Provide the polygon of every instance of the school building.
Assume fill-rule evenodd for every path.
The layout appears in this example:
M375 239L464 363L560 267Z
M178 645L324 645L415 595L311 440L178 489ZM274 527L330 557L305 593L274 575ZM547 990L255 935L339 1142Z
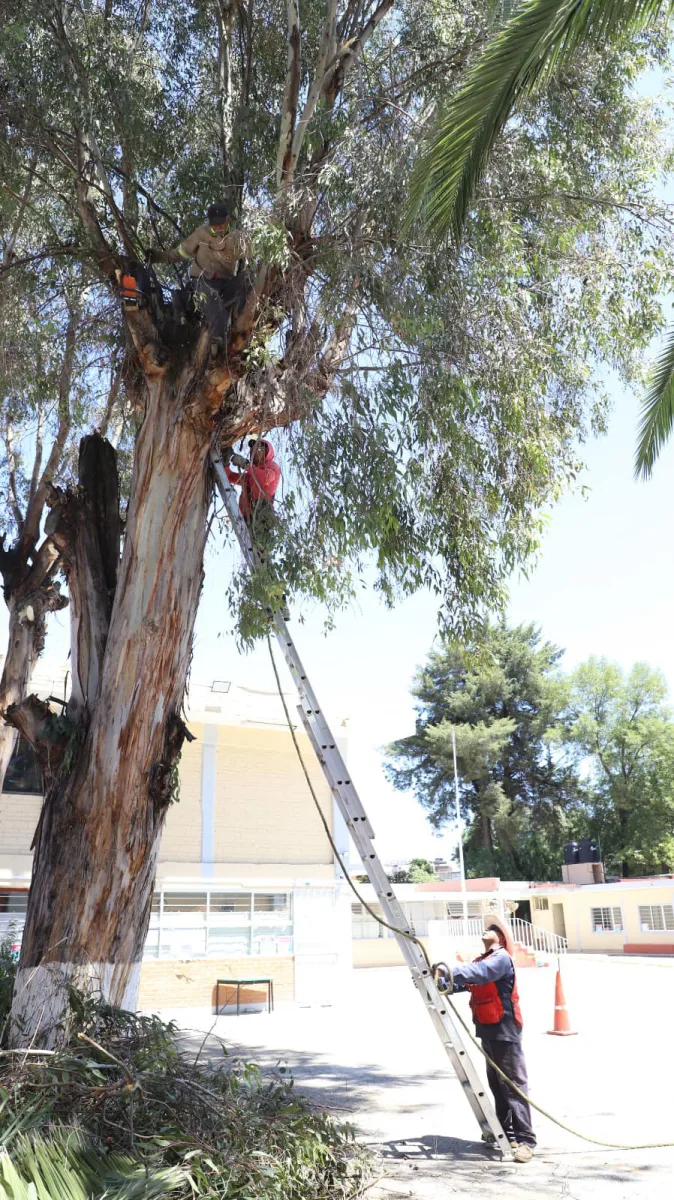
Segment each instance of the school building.
M335 861L298 760L278 695L215 680L208 686L192 686L187 711L188 725L196 740L185 744L180 763L180 799L170 807L162 840L157 882L140 981L140 1006L146 1009L214 1006L217 979L272 979L275 1003L292 1002L302 1005L332 1003L351 967L351 894ZM17 938L24 919L32 865L31 844L42 801L40 779L29 747L19 742L9 768L0 801L0 937L11 926ZM348 861L348 834L303 729L296 733L335 842ZM63 694L63 678L41 673L33 680L33 690L42 697ZM262 1003L263 988L243 991L241 1003L253 1006ZM220 1000L234 996L225 988Z

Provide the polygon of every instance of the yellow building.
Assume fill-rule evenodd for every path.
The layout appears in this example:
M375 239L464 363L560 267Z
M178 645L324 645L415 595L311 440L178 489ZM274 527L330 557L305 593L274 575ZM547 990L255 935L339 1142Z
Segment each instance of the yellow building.
M489 878L468 880L465 902L467 924L464 920L464 905L459 881L433 881L418 885L399 885L395 889L412 932L424 940L434 960L441 959L456 951L478 954L481 950L480 933L494 912L511 920L516 942L534 958L548 959L565 952L654 955L674 955L674 875L596 883L537 883ZM402 964L403 958L390 931L378 925L360 904L352 903L354 967ZM364 900L378 912L376 895L370 885L358 885Z
M213 681L211 687L194 686L189 694L188 725L196 740L185 744L180 763L180 799L169 810L162 842L157 881L140 985L140 1007L153 1008L214 1006L217 979L271 978L276 1002L330 1003L351 964L350 900L298 761L278 695ZM38 778L28 749L20 744L6 776L6 789L0 797L0 932L22 924L31 872L31 843L41 804ZM306 735L298 731L298 740L339 851L348 856L348 835ZM34 691L43 696L63 694L63 681L44 674L34 680ZM243 1003L261 1003L261 990L249 989L242 994ZM220 1000L234 997L233 990L224 987Z
M666 875L595 884L531 884L529 896L533 924L566 937L569 950L599 953L674 954L674 876Z

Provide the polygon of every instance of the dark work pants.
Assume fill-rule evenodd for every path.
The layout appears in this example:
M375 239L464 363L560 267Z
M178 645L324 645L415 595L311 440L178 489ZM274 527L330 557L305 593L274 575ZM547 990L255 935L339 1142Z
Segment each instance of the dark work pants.
M224 340L234 308L245 297L246 281L244 274L236 276L207 280L203 275L198 278L195 289L195 303L205 317L208 328L212 336Z
M534 1147L537 1143L533 1129L529 1104L521 1098L487 1062L487 1076L489 1085L494 1097L496 1114L509 1140ZM496 1040L487 1041L483 1038L482 1043L485 1051L523 1093L528 1094L528 1084L525 1060L521 1043Z

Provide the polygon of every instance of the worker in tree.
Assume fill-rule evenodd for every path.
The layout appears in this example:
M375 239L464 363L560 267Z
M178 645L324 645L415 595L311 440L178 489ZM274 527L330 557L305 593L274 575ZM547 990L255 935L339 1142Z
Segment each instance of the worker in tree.
M484 951L472 964L459 965L451 969L442 963L437 970L438 989L445 992L469 991L471 1008L477 1034L486 1053L521 1092L527 1094L528 1088L526 1066L522 1048L522 1020L513 961L507 947L505 935L494 923L486 929L482 936ZM536 1143L528 1102L488 1063L487 1074L489 1085L494 1097L496 1114L514 1150L515 1162L525 1163L531 1160Z
M281 477L281 470L274 458L274 449L270 442L261 437L249 441L250 459L236 453L225 453L225 471L230 482L236 486L241 486L239 509L249 528L261 564L267 564L273 523L273 502ZM282 594L281 613L286 621L290 618L285 594ZM239 469L233 471L232 466Z
M236 307L244 301L247 289L247 278L243 265L250 252L250 239L245 232L231 228L231 215L228 205L224 202L211 205L207 211L207 223L199 227L175 248L168 251L153 249L150 256L153 262L175 263L191 259L190 275L193 282L195 305L204 313L211 335L211 352L214 356L223 347L228 325Z
M230 482L242 488L239 503L240 512L248 524L256 528L269 527L274 498L281 476L281 470L274 457L274 449L270 442L263 438L249 440L250 459L233 452L225 466L226 474ZM240 469L236 471L232 470L232 465Z

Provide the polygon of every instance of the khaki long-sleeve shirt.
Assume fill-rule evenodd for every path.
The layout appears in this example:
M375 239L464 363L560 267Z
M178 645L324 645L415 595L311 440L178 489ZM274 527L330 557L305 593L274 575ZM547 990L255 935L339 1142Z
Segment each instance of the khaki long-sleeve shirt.
M237 263L248 256L250 251L250 239L246 233L240 230L233 230L221 237L213 234L207 224L198 228L183 241L176 249L169 251L167 257L169 262L177 262L187 259L192 259L190 273L194 278L203 274L207 279L231 277L235 274Z

